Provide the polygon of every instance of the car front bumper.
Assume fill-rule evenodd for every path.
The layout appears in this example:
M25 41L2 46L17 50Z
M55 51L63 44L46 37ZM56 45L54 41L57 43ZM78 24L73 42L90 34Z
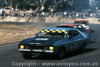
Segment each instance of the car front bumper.
M28 52L41 53L54 53L54 50L48 50L36 49L31 49L33 50L29 49L19 49L20 52Z

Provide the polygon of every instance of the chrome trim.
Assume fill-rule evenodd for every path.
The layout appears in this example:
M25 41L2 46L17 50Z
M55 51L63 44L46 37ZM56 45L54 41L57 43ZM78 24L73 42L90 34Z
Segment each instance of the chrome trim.
M55 51L51 50L44 50L36 49L31 50L34 52L41 52L52 53ZM29 49L19 49L19 51L32 51Z
M29 49L19 49L19 51L32 51Z

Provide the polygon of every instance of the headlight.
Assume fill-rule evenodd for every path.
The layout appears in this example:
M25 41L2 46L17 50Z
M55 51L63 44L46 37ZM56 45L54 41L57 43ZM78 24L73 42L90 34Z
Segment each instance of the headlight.
M24 45L20 45L20 49L24 49Z
M54 50L54 47L50 46L52 47L49 47L50 50Z

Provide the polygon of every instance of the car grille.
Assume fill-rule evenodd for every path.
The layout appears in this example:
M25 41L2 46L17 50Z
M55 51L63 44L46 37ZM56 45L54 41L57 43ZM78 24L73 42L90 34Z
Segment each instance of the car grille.
M50 49L48 47L42 46L25 46L26 49Z

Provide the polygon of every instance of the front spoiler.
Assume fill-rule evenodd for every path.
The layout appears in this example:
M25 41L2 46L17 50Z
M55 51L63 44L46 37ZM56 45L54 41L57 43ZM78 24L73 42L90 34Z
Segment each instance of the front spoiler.
M52 50L48 50L36 49L31 49L33 50L29 49L19 49L20 52L33 52L46 53L54 53L54 51Z

